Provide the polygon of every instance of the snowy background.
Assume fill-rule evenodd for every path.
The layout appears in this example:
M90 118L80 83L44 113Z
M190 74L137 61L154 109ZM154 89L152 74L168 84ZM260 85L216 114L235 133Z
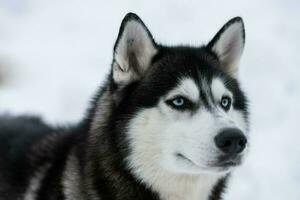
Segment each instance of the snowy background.
M61 123L70 123L78 121L86 109L89 99L108 71L112 56L112 48L122 18L129 11L138 13L152 32L157 41L167 44L185 43L190 44L202 44L209 41L227 20L238 15L244 18L246 29L246 48L242 59L240 71L242 84L251 101L251 136L252 147L248 158L243 166L236 171L225 196L225 200L300 200L300 134L299 130L300 98L300 38L300 1L294 0L211 1L181 1L177 0L163 1L143 1L133 0L129 1L71 0L0 0L0 111L14 114L27 113L36 113L52 124Z

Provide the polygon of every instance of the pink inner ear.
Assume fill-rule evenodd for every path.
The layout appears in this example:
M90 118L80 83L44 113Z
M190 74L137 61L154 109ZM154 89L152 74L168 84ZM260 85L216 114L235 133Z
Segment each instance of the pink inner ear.
M238 70L238 64L243 51L244 45L244 34L243 25L241 21L239 21L232 24L227 27L227 29L222 32L218 39L212 47L212 49L218 56L223 66L227 72L234 75Z
M115 46L114 58L116 62L121 70L117 71L118 75L113 77L117 78L122 77L122 82L130 82L137 79L141 75L145 72L149 65L152 58L157 52L156 46L153 40L151 35L148 30L142 22L134 19L125 22L124 27L120 30L119 37ZM114 81L119 82L118 79Z

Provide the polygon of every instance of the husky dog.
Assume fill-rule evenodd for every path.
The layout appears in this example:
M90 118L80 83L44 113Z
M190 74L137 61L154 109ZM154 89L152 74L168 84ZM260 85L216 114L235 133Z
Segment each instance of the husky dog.
M105 83L94 97L86 116L80 123L70 127L51 127L36 117L20 117L4 116L0 118L0 200L219 200L231 171L242 162L247 148L248 116L246 98L238 83L238 65L243 50L245 38L243 20L239 17L233 18L224 26L208 44L200 47L182 46L164 46L156 43L150 32L137 14L129 13L124 18L114 47L111 71Z

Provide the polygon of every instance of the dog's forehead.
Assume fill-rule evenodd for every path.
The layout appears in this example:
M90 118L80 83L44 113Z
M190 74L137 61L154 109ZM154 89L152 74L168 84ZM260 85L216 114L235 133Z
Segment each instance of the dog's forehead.
M188 47L173 47L171 48L165 48L159 51L158 55L154 58L153 63L152 73L155 73L155 76L162 77L170 76L179 80L183 77L185 78L187 76L198 81L203 78L211 81L212 77L222 73L219 61L215 56L204 47L200 48Z
M189 93L193 99L197 95L199 99L202 94L211 99L213 97L211 89L213 82L216 89L217 88L229 89L233 94L237 91L231 88L231 84L228 84L230 77L220 70L218 61L205 50L193 48L174 48L160 51L153 61L152 64L144 78L139 82L139 86L135 93L138 104L148 107L154 106L159 100L162 97L169 94L170 92L178 87L185 87L185 94ZM222 83L223 87L217 87L221 85L216 83ZM213 81L214 79L218 79L218 81Z
M232 92L226 87L225 82L222 78L218 77L214 77L211 82L211 90L212 94L215 98L219 99L224 95L226 95L232 97Z
M210 80L205 77L202 77L200 74L196 80L195 77L191 76L185 76L181 77L176 86L169 92L167 96L182 95L188 97L192 100L194 101L198 101L201 97L202 95L202 98L211 98L218 99L223 98L221 97L225 95L233 97L232 96L232 92L226 87L225 82L221 77L216 76L211 78Z
M181 79L176 87L168 93L167 98L169 98L176 95L182 95L188 97L192 100L194 101L198 101L200 94L199 88L197 85L197 84L194 79L186 77Z

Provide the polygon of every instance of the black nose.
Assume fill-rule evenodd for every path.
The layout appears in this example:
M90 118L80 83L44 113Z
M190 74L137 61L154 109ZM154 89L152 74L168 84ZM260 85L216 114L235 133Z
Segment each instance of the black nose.
M215 138L215 142L218 148L222 151L227 154L232 154L232 155L241 153L245 148L247 143L247 140L243 133L239 129L233 128L229 128L221 131Z

